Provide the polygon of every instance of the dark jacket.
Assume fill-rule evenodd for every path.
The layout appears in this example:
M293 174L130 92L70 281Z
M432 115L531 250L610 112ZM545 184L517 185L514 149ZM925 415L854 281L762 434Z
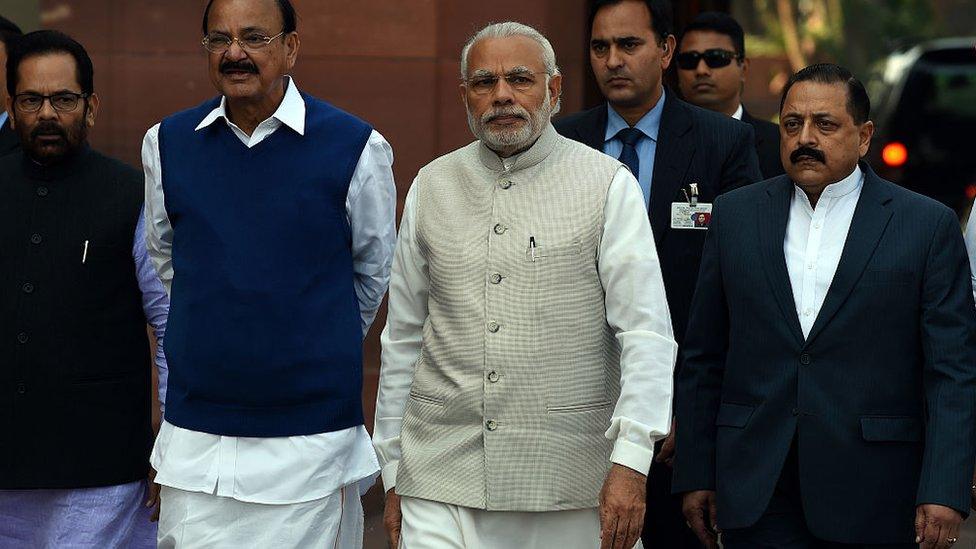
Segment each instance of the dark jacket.
M692 183L698 183L701 202L711 202L722 192L761 180L751 127L729 117L693 106L668 93L665 97L654 162L649 213L667 295L676 340L680 343L683 339L706 231L671 229L671 203L687 201L683 192ZM603 148L607 118L607 104L602 104L592 109L558 119L553 123L560 134L588 145L599 150Z
M780 151L780 137L779 126L769 121L755 118L749 112L743 110L742 121L750 124L753 128L755 136L755 145L763 178L767 179L781 175L785 173L781 160Z
M19 149L20 145L20 141L18 136L11 126L9 118L0 127L0 157Z
M938 503L968 514L970 482L976 453L976 319L966 251L955 213L938 203L881 179L862 163L865 179L839 265L808 338L802 335L784 254L784 240L794 186L786 175L728 193L716 202L703 257L676 394L677 436L673 491L717 490L718 527L729 529L749 527L764 513L794 438L797 447L799 480L807 526L816 537L842 543L912 543L916 504Z
M43 167L26 158L21 150L0 158L0 489L77 488L116 485L146 478L151 443L151 356L133 249L144 193L143 173L88 149L55 166Z

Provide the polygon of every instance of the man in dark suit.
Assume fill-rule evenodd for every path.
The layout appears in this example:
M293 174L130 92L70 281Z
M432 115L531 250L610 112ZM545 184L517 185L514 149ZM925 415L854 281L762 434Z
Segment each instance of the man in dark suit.
M9 46L13 40L22 35L21 29L15 24L0 15L0 105L6 105L7 92L5 68ZM11 127L7 112L0 106L0 157L19 148L20 140Z
M786 85L781 105L782 158L788 174L721 196L714 206L677 386L677 442L674 489L684 494L685 515L704 543L715 545L715 519L725 548L894 547L947 547L955 542L960 522L968 512L970 483L976 450L976 314L965 247L956 217L949 208L879 178L861 158L867 153L873 132L868 95L849 70L823 63L799 71Z
M662 270L676 340L681 345L707 227L695 226L696 213L710 213L712 200L722 192L761 180L751 126L681 101L662 86L662 73L669 66L675 47L668 0L596 0L591 11L590 57L592 69L607 103L554 121L555 127L562 134L620 159L632 169L644 192ZM669 460L674 439L670 437L659 450L649 476L644 544L648 549L698 547L681 514L680 499L671 496Z
M679 88L684 99L700 107L725 114L749 124L754 128L756 148L763 177L770 178L784 173L779 152L779 127L771 122L753 117L742 105L742 92L749 68L749 60L746 56L743 30L737 21L728 14L717 12L704 12L696 17L684 30L678 44L678 51L675 57Z

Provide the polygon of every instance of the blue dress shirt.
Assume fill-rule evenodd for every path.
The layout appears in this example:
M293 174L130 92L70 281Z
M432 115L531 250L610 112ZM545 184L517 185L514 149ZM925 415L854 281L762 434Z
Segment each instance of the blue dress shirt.
M634 127L641 130L644 134L637 143L636 147L640 163L638 180L644 196L645 203L649 208L649 202L658 134L666 93L662 89L662 94L655 106L642 117ZM615 136L619 131L629 126L626 121L607 103L608 118L603 149L604 153L615 158L619 158L623 149L623 143Z

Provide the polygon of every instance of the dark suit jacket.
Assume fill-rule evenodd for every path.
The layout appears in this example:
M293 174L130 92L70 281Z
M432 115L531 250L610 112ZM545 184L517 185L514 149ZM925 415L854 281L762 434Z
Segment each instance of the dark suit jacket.
M878 178L864 162L865 180L837 271L808 338L802 336L784 255L784 239L794 185L785 175L723 195L716 203L706 244L676 394L677 436L673 491L716 490L719 528L748 528L764 513L794 438L797 443L799 480L807 526L816 537L844 543L911 543L914 539L913 521L916 504L937 503L967 514L976 443L976 320L967 254L956 215L945 206Z
M778 125L768 121L755 118L747 111L743 110L742 121L752 125L755 135L755 144L761 171L764 179L768 179L785 173L781 160L780 151L780 133Z
M20 147L20 140L16 133L10 126L9 118L0 128L0 157L16 150Z
M665 98L654 162L649 213L660 262L676 340L680 343L683 339L706 231L700 230L671 229L671 204L676 201L687 201L681 189L687 189L690 183L698 183L701 202L712 202L721 192L761 180L751 127L726 116L695 107L676 98L674 93L668 93ZM603 148L607 119L607 104L558 119L554 123L558 133L599 150Z

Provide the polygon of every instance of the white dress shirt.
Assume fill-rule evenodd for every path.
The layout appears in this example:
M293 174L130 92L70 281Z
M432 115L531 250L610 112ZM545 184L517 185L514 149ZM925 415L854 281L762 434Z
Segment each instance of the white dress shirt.
M804 190L795 185L784 243L784 253L800 325L804 336L808 335L818 315L838 266L861 191L864 178L859 166L845 179L827 186L813 208Z
M606 292L605 303L607 320L621 345L621 389L606 436L615 442L610 460L647 475L652 461L654 441L667 435L671 422L672 376L677 351L656 250L640 187L628 169L621 167L612 181L607 195L603 236L598 253L598 272ZM421 352L423 326L428 314L427 304L428 284L426 263L416 236L416 198L413 185L406 198L394 260L387 325L382 333L382 362L373 441L381 463L384 489L394 488L401 454L400 436L404 411L414 373L413 367Z
M974 299L976 299L976 211L971 210L969 216L965 232L965 240L970 263L972 284L974 289ZM972 210L976 210L975 206Z
M744 109L741 103L740 103L737 108L735 112L730 116L736 120L742 120L743 112L744 114Z
M156 481L160 484L187 491L203 492L253 503L276 504L298 503L325 497L345 485L359 481L362 493L371 485L379 468L365 427L360 425L339 431L305 436L266 438L222 436L184 429L163 420L150 461L157 472ZM392 171L393 155L391 147L378 132L372 131L349 184L346 203L347 217L351 227L354 280L364 337L373 320L387 288L395 238L396 191ZM166 213L162 183L157 124L146 133L142 154L146 178L146 208L148 250L168 292L173 278L172 253L173 230ZM273 115L259 124L249 136L227 118L224 101L200 122L197 131L219 121L227 124L246 146L254 147L283 126L302 135L305 129L305 103L292 79L288 77L288 86L281 104Z

